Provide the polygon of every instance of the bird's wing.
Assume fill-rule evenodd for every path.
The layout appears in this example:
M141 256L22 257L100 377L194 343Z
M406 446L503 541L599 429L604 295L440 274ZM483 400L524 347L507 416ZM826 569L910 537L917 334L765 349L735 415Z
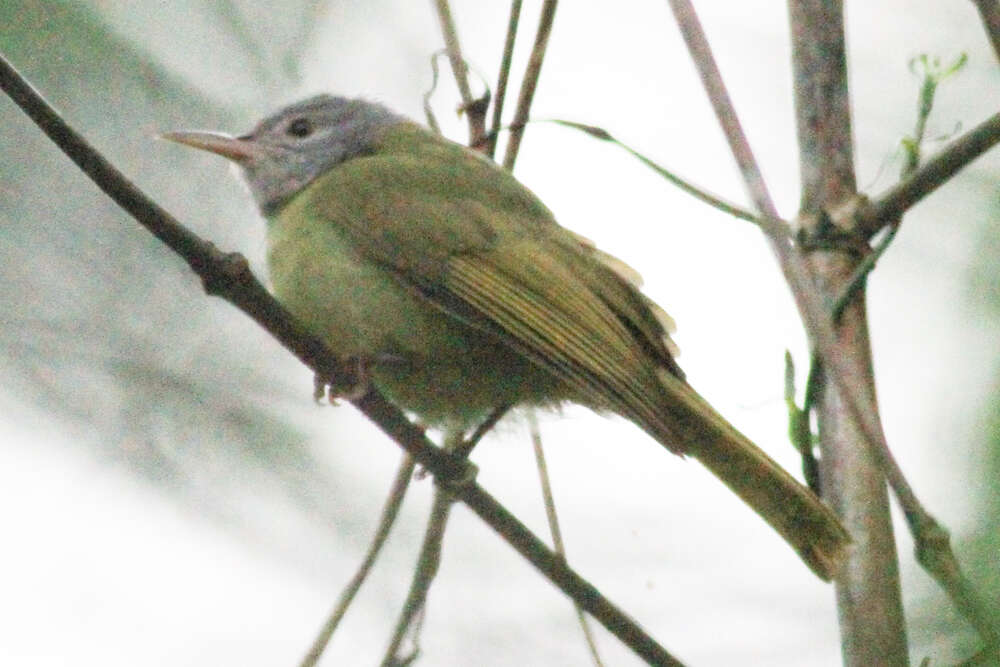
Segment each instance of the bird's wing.
M459 147L441 142L403 153L381 153L351 160L330 171L310 189L327 195L310 198L316 217L335 225L363 256L390 269L397 278L449 313L475 326L495 332L503 341L544 366L574 388L579 402L617 411L647 425L662 420L663 387L656 377L657 367L676 368L663 342L664 329L637 289L585 250L578 238L556 225L549 211L507 173Z
M410 146L393 155L376 154L346 162L322 177L315 190L313 218L328 221L365 257L386 267L403 283L454 316L496 334L500 340L551 371L574 390L573 400L620 413L636 422L669 449L697 457L782 535L820 577L830 579L841 563L850 539L833 513L714 410L681 379L662 340L663 328L640 292L555 223L549 212L508 174L455 147L430 143L418 151Z

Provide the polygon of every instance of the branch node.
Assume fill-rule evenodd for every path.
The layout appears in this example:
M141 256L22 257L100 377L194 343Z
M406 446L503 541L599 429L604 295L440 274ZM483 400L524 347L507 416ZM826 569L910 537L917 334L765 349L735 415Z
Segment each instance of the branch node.
M796 240L801 249L806 252L819 251L838 251L856 258L861 258L868 254L871 250L866 240L860 237L849 229L845 229L842 225L842 221L851 219L851 215L845 216L841 214L843 207L831 212L822 207L818 212L805 215L800 215L797 227Z
M436 484L452 501L461 495L464 490L474 485L479 471L478 466L457 454L449 454L449 458L454 466L446 475L437 474L434 478Z

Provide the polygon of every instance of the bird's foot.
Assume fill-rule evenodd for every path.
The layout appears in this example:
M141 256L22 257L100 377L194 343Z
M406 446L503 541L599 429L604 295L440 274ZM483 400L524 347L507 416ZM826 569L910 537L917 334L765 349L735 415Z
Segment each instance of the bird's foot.
M314 377L314 399L319 405L325 401L334 406L339 405L339 399L350 401L358 400L367 393L371 386L371 372L372 360L361 357L350 357L347 361L352 368L350 374L333 378L327 377L317 373Z

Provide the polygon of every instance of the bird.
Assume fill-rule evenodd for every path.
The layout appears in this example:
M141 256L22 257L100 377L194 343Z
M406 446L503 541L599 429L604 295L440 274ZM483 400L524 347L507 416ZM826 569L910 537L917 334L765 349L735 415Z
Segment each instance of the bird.
M556 408L568 402L626 417L672 453L697 459L768 523L823 581L837 576L851 539L834 512L731 424L690 386L675 358L669 316L640 290L633 270L558 223L552 212L508 171L480 153L449 140L375 101L323 94L284 107L241 136L205 131L168 132L162 138L223 156L237 165L267 225L267 262L272 292L293 316L342 358L356 360L371 383L394 403L426 424L455 434L474 427L496 411L512 407Z

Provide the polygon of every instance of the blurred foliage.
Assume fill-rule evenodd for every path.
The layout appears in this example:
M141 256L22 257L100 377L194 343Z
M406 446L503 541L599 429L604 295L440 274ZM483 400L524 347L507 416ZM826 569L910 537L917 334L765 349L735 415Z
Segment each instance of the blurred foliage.
M982 409L980 446L982 454L976 462L977 478L969 481L978 490L974 524L978 528L972 533L959 542L960 553L967 554L969 572L984 598L991 604L994 620L1000 624L1000 534L996 527L1000 525L1000 362L994 370L995 380L989 397ZM1000 191L994 187L994 202L980 229L979 240L970 273L971 301L995 330L1000 330ZM970 634L962 640L959 646L962 655L969 655L980 647Z
M246 318L221 301L205 298L189 269L94 187L5 97L0 103L3 156L0 178L0 378L6 392L71 430L79 444L110 464L123 466L206 515L221 518L257 539L260 502L251 507L232 498L253 493L294 511L329 534L331 525L350 526L337 490L308 448L307 438L280 415L282 398L293 396L301 403L310 390L286 379L292 364L269 362L277 347ZM223 182L181 170L188 156L153 139L157 132L198 124L241 129L258 113L247 101L268 97L268 89L291 88L313 2L284 3L264 42L256 40L248 27L264 6L229 2L209 3L200 15L185 3L166 3L157 9L171 13L186 35L215 34L215 40L202 40L201 50L222 53L229 67L237 64L245 94L232 106L201 91L154 53L157 44L129 36L117 3L37 2L0 3L0 49L70 122L143 188L199 232L225 248L245 251L258 263L264 227L250 204L234 213L225 192L240 192L234 178ZM166 19L144 15L125 3L140 32L145 21ZM190 52L184 55L197 64L202 53ZM263 63L278 62L274 71Z
M1000 362L1000 357L994 356L994 383L988 396L980 408L978 454L969 468L975 472L968 481L974 500L973 511L968 531L952 535L953 547L963 570L990 608L996 623L1000 624L1000 534L995 527L1000 526ZM967 623L959 617L940 589L930 582L924 581L920 603L909 613L912 637L924 650L913 654L915 663L927 656L933 656L931 665L964 661L982 649L981 641ZM995 198L991 209L982 213L978 237L968 274L969 304L991 329L1000 332L1000 198Z

